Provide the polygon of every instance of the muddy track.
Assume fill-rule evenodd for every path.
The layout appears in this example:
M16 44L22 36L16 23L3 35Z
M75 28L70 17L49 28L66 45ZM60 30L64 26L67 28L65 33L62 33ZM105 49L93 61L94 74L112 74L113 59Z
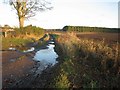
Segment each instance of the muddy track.
M43 69L44 69L42 65L40 65L39 61L36 66L32 69L28 75L29 76L27 76L24 78L18 81L10 87L13 88L25 88L29 86L29 84L33 82L37 76L41 74Z
M45 71L47 68L47 70L52 69L49 67L52 67L48 65L47 67L43 65L43 64L38 61L34 61L36 62L36 65L31 69L27 75L28 76L26 76L14 83L10 86L8 87L11 88L33 88L31 87L32 83L34 83L35 80L37 80L38 76L39 78L43 71ZM53 41L55 42L55 38L51 35L50 34L50 38L47 42L48 45L48 41L49 43L51 39ZM31 58L32 58L33 55L30 55L34 53L31 52L31 53L27 53L24 55L26 55ZM47 45L42 46L42 48L40 46L40 50L41 49L45 47Z

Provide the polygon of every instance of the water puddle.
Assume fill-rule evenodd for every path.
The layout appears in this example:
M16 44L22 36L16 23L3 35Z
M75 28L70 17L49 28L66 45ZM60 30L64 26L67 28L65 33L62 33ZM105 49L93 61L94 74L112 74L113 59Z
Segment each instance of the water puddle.
M44 68L45 66L45 68L49 66L53 66L57 63L56 58L57 60L58 56L56 52L54 50L55 45L53 44L49 44L45 47L47 47L47 49L42 49L36 52L36 53L33 59L37 61L40 61L40 63ZM53 41L53 43L54 43L54 42Z
M11 47L8 49L12 51L13 49L13 51L17 49L15 48Z
M30 49L22 51L26 53L34 51L35 49L36 48L32 47Z
M33 48L32 46L30 49L26 50L19 50L25 53L31 52L35 50L34 46ZM8 50L13 51L18 50L18 49L11 47L9 48L8 49Z
M48 43L53 44L55 43L52 41Z

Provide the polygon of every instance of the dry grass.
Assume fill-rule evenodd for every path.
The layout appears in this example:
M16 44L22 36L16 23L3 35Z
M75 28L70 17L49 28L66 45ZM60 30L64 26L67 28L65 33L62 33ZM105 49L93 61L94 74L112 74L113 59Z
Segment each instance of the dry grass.
M62 74L67 75L68 80L70 84L65 86L71 87L75 87L79 88L80 87L86 88L107 87L111 87L111 88L115 87L119 87L120 75L119 77L120 71L120 54L119 56L120 50L119 52L118 47L120 45L118 42L114 43L114 47L109 47L109 44L106 44L104 40L101 41L93 39L78 38L75 33L68 33L60 36L57 41L60 45L63 51L64 55L63 63L60 66L61 70L68 74L64 74L63 72L60 73L61 76ZM60 79L59 81L62 83L62 82ZM58 77L59 79L59 76Z

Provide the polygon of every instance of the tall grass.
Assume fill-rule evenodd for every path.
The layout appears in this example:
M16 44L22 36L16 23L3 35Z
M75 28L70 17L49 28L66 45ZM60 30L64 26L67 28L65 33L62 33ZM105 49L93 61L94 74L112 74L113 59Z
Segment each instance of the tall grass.
M65 76L67 81L69 82L68 84L66 83L64 84L68 87L72 87L81 88L79 87L86 88L90 88L109 87L111 88L115 87L119 87L120 79L120 54L119 56L120 50L119 52L118 47L120 44L118 43L115 44L115 47L109 47L109 45L107 44L105 44L104 40L100 41L97 41L89 39L79 39L76 35L75 33L69 33L65 34L64 36L64 34L60 36L57 40L57 41L60 45L63 51L64 55L62 64L60 66L60 70L62 70L63 71L59 74ZM62 83L62 78L60 79L59 77L61 76L58 76L57 82Z

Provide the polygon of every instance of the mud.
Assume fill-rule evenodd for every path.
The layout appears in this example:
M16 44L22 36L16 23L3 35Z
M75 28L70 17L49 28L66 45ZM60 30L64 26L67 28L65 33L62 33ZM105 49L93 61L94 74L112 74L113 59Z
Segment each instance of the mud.
M47 71L47 72L51 70L51 68L54 68L55 66L52 67L48 65L49 66L45 67L44 66L40 61L36 61L32 59L34 58L36 52L38 51L36 50L29 52L20 52L16 50L10 50L8 51L2 51L2 61L1 59L2 63L2 85L3 89L8 88L31 88L35 87L33 88L39 87L37 86L32 83L36 83L38 80L42 83L40 84L46 84L47 82L48 81L44 82L43 80L40 80L41 75L44 76L45 74L45 76L49 77L49 74L51 73L47 73L47 76L46 73L42 73ZM46 44L49 44L49 40L47 41L46 41L45 45L43 45L38 49L42 49L46 47ZM42 85L39 85L39 86L40 89ZM50 39L52 38L51 36ZM52 40L54 40L53 38ZM47 78L46 79L47 81Z

